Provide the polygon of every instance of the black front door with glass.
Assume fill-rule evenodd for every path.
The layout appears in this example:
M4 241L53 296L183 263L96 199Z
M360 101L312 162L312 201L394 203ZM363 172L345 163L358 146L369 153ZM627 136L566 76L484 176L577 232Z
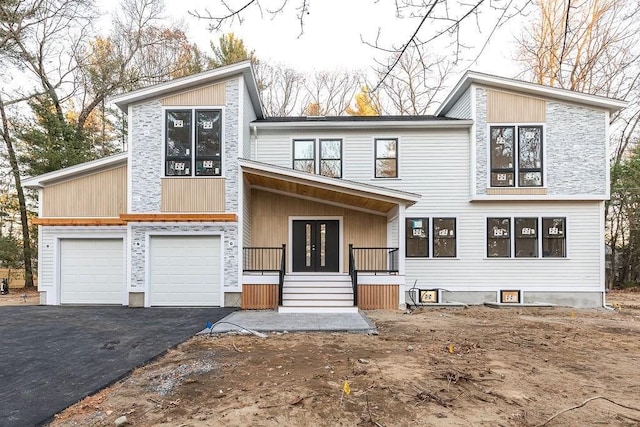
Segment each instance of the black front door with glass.
M293 240L292 244L293 258L293 272L339 272L339 220L293 220Z

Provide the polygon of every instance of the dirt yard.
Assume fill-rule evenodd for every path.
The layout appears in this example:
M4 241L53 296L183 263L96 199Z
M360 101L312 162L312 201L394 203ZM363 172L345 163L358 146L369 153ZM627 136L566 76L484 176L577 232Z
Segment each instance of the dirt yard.
M534 309L495 309L480 307L461 309L419 309L410 314L384 311L366 312L378 327L379 335L338 334L270 334L266 340L251 336L195 337L158 360L133 372L131 376L61 412L51 426L113 425L116 419L125 415L130 425L195 426L470 426L582 426L586 425L639 426L640 415L638 366L640 362L640 292L612 292L608 299L618 310Z
M26 290L23 288L11 288L8 294L0 295L0 306L21 305L39 305L39 293L34 289Z

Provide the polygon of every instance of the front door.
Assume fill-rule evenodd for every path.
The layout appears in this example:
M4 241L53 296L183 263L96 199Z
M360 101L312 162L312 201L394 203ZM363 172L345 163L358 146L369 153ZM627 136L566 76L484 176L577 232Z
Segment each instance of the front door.
M338 272L340 251L339 244L339 220L293 220L293 243L292 241L293 272Z

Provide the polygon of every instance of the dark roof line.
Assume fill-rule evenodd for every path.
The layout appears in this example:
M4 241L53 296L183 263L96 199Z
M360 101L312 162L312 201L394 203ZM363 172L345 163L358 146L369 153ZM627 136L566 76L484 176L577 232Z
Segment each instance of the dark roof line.
M308 122L387 122L404 121L408 122L425 121L459 121L460 119L451 118L442 116L428 115L386 115L384 116L307 116L279 117L267 117L255 120L254 123L267 123Z

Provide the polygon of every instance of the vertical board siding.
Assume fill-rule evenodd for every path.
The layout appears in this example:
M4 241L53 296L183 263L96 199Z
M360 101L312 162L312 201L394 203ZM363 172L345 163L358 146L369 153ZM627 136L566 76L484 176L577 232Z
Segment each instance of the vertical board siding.
M242 238L243 240L243 246L247 247L251 246L251 239L252 231L251 227L252 223L251 216L251 189L249 184L247 180L244 180L243 185L243 234Z
M244 284L242 290L242 294L241 309L276 309L278 305L278 285L272 284Z
M126 165L49 186L44 188L41 202L43 207L43 217L117 217L122 213L127 213L127 170Z
M162 178L161 212L225 212L225 178Z
M454 104L446 115L446 117L456 118L461 119L471 119L471 90L467 89L461 96L455 104Z
M343 269L348 271L348 244L352 243L357 247L386 247L387 225L387 220L386 216L380 216L316 202L287 196L255 189L251 189L251 246L277 247L285 243L290 247L289 236L289 216L315 217L338 216L343 217Z
M366 310L377 309L387 309L394 310L398 309L399 293L399 285L358 285L358 308Z
M487 90L487 123L544 123L546 120L546 100L499 91L491 90Z
M226 104L225 88L226 86L224 82L202 87L189 91L180 93L162 98L160 101L163 106L222 106Z

